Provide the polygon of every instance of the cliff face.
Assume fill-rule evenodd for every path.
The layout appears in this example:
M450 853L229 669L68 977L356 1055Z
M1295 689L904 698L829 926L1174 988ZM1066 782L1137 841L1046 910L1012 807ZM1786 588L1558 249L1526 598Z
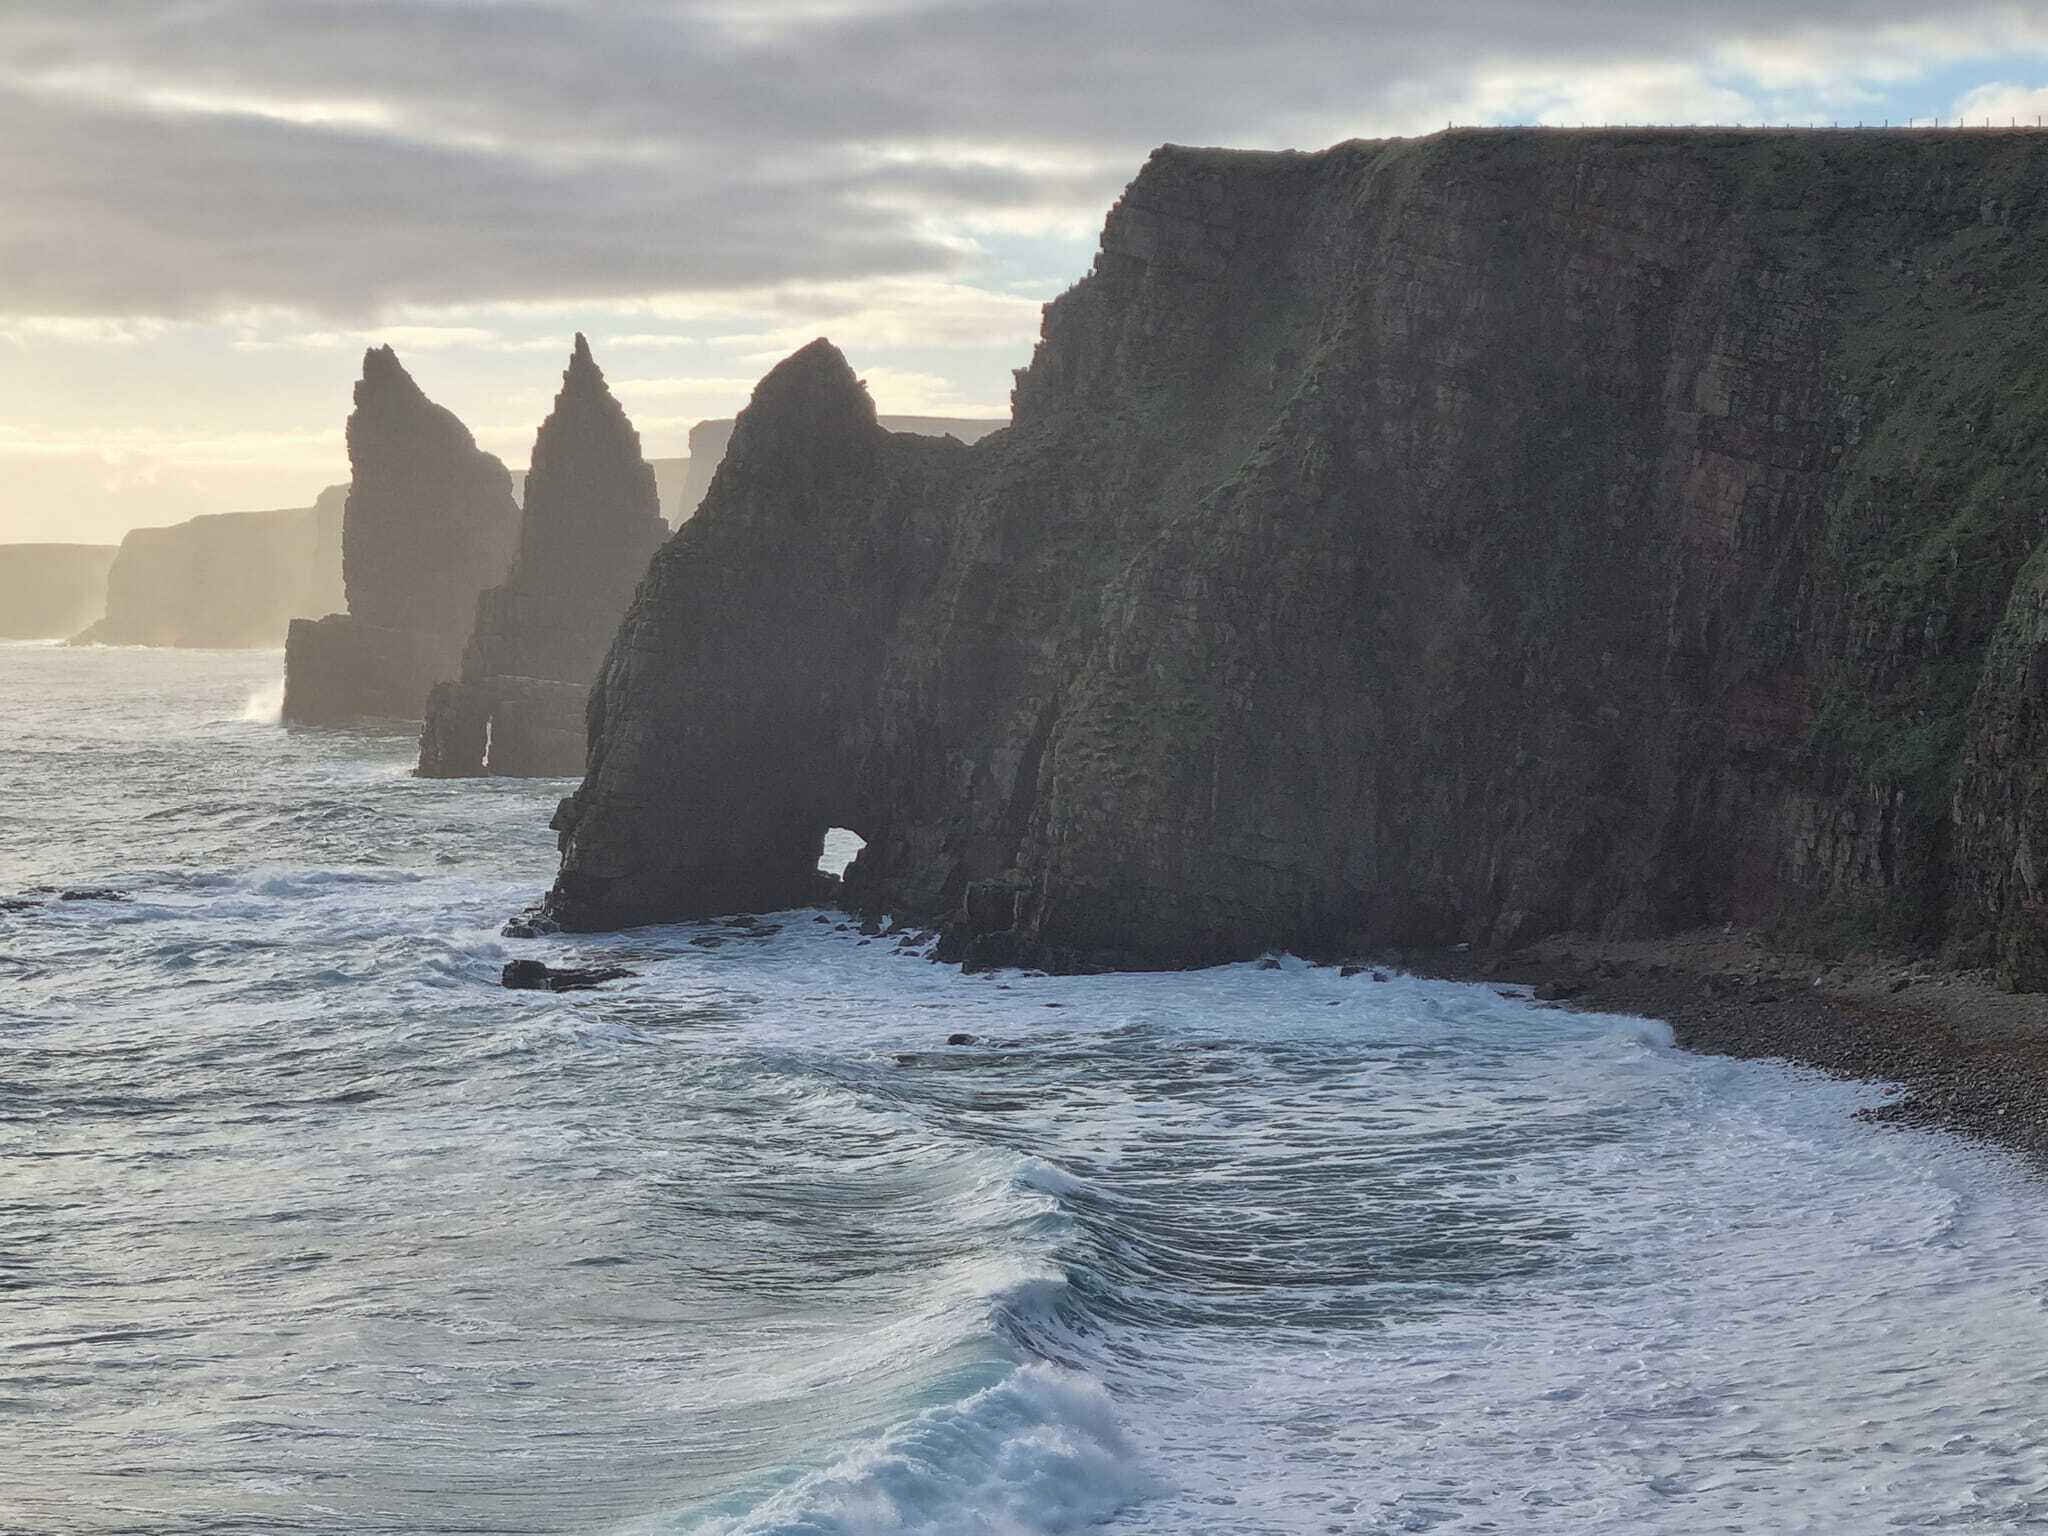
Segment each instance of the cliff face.
M481 594L460 681L437 685L429 702L418 769L425 776L572 774L584 766L584 699L649 557L666 534L654 472L640 454L640 440L579 334L553 410L539 430L526 482L518 557L506 582Z
M682 500L690 475L690 459L685 456L646 460L654 474L659 498L661 515L671 528L683 521L701 498L701 491L687 503ZM524 504L526 474L514 471L512 478L515 497Z
M347 486L326 489L313 508L200 516L169 527L136 529L126 535L106 579L104 613L76 642L184 647L250 647L279 645L294 614L325 611L342 604L341 525Z
M116 557L115 546L40 543L0 544L0 640L45 639L66 636L100 613L106 596L107 574Z
M672 499L680 514L672 520L679 524L695 514L725 457L736 425L730 418L699 421L689 433L690 456L680 462L686 470L676 498ZM970 444L1008 424L1001 419L887 415L880 418L881 427L891 432L940 437L951 436Z
M592 709L590 774L559 815L565 861L549 906L570 927L613 926L803 900L827 825L867 838L846 890L855 903L949 924L948 953L1065 965L1196 963L1279 945L1510 940L1564 927L1627 933L1731 919L1918 945L1999 946L2015 985L2043 979L2048 787L2040 762L2048 580L2028 560L2048 528L2048 363L2036 341L2048 319L2048 142L2032 135L1468 133L1297 156L1161 150L1111 214L1092 275L1048 309L1039 351L1017 381L1014 428L970 447L885 434L837 354L814 345L764 380L699 515L658 555L614 645Z
M387 347L367 352L347 430L352 477L342 521L342 568L348 611L319 620L293 619L288 628L284 719L312 724L368 715L420 719L431 684L456 675L479 592L504 578L517 541L520 513L503 463L480 449L455 415L428 399Z

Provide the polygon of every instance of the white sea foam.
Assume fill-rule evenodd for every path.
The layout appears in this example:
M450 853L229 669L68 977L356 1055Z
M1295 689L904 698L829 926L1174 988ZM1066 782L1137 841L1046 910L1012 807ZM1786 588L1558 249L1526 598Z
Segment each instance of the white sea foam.
M1298 964L1131 977L963 976L793 912L765 939L714 924L508 941L496 925L545 887L556 784L420 782L405 731L262 732L221 717L274 682L277 657L17 648L0 671L1 768L63 792L16 797L0 892L106 883L128 900L34 904L1 916L0 1152L34 1152L35 1172L0 1216L14 1308L36 1319L38 1356L0 1412L12 1523L72 1535L302 1525L309 1507L333 1536L410 1528L1023 1536L1100 1526L1115 1536L1488 1529L1544 1536L1687 1536L1696 1530L2011 1530L2048 1521L2048 1313L2039 1279L2048 1205L2020 1165L1989 1151L1849 1119L1881 1092L1779 1067L1678 1054L1661 1025L1536 1008L1529 1000L1397 974L1383 983ZM512 955L629 966L638 976L589 993L506 993L496 971Z
M742 1513L685 1527L702 1536L1054 1536L1098 1526L1151 1491L1151 1479L1138 1462L1102 1386L1074 1372L1043 1364L1026 1366L960 1402L931 1408Z

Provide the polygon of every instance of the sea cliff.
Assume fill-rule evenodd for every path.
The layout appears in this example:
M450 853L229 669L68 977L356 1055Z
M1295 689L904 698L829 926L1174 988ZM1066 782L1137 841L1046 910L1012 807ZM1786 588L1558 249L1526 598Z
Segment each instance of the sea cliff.
M682 460L654 461L658 478L667 464L680 464L684 470L674 498L664 488L664 507L673 506L678 514L670 519L677 526L695 514L730 446L735 424L732 418L712 418L697 422L688 433L689 455ZM888 431L928 436L950 436L970 444L1008 424L1004 420L985 418L885 415L879 421Z
M264 647L280 645L293 615L327 611L342 604L341 526L347 486L325 489L312 508L202 515L171 526L134 529L125 536L105 580L104 610L75 643L197 647Z
M974 445L886 433L844 359L819 342L764 379L698 516L655 557L592 699L589 775L556 817L565 858L548 907L568 927L603 927L786 904L812 893L820 837L837 824L868 839L843 892L852 905L946 926L945 953L985 963L1168 965L1378 942L1508 944L1556 930L1635 935L1728 921L1999 960L2009 986L2048 986L2048 789L2041 762L2047 511L2048 138L2027 134L1469 132L1295 154L1159 150L1110 215L1092 273L1047 309L1040 346L1014 390L1014 426Z

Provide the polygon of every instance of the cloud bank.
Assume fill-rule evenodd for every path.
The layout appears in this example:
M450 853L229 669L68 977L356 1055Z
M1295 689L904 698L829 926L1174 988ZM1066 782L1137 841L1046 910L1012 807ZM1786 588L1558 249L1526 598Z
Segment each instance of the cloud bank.
M10 0L0 18L0 307L15 316L204 319L267 308L358 324L403 306L618 298L956 273L971 268L989 240L1090 227L1146 150L1159 141L1316 146L1337 138L1501 117L1579 120L1760 117L1786 92L1851 110L1878 85L1951 59L2048 46L2048 28L2024 7L1959 0L1937 20L1908 0L1728 0L1711 7L1668 0L1541 6L1510 0L1284 0L505 0Z

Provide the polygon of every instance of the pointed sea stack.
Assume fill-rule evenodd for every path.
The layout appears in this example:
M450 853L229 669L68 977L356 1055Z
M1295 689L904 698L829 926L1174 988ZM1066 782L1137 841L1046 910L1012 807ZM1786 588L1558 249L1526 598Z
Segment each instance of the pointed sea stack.
M642 456L639 436L607 385L580 333L552 411L539 430L528 475L518 558L506 583L481 594L460 680L434 688L421 741L419 772L427 777L568 775L582 771L585 755L588 690L650 557L666 535L654 472Z
M891 782L898 753L919 751L914 741L877 736L874 702L896 616L933 587L946 551L939 512L961 491L975 451L954 439L889 434L880 424L870 396L836 348L819 339L781 363L765 377L737 421L716 490L651 563L591 700L589 776L556 817L570 851L553 902L579 928L658 920L670 912L767 911L817 897L819 840L825 827L879 825L881 804L860 802L864 785ZM635 809L624 802L627 785L647 786L649 798ZM995 683L964 669L959 681L974 689Z
M291 621L287 643L284 719L297 723L322 723L360 717L421 718L430 686L458 673L470 614L482 589L503 578L517 544L519 511L504 464L479 448L455 414L427 399L388 346L367 352L346 434L353 473L341 530L347 613Z

